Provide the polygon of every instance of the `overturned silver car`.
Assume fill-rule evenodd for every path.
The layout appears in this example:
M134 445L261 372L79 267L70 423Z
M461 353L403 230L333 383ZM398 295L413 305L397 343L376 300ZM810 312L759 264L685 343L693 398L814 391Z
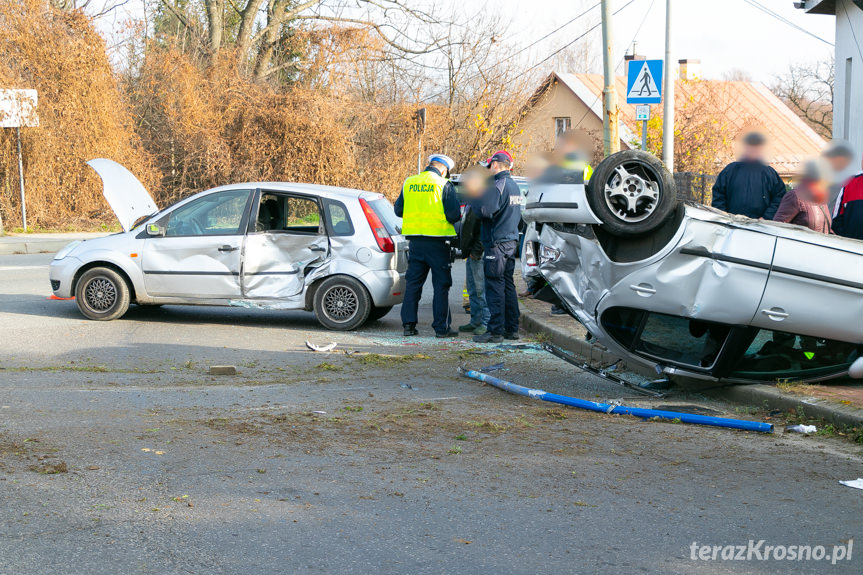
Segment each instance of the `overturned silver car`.
M620 356L668 373L730 382L816 381L848 375L863 379L863 242L820 234L792 225L753 220L678 200L671 175L657 158L641 151L626 151L607 157L597 168L589 183L533 183L523 217L530 224L523 252L523 272L541 275L568 310L601 343Z

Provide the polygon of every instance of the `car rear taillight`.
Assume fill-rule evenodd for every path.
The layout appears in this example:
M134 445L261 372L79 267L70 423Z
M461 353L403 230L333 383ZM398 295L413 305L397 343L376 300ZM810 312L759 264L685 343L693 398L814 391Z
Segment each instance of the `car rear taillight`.
M360 198L359 201L365 216L369 224L380 250L386 253L395 253L395 244L389 233L384 226L380 218L365 199Z

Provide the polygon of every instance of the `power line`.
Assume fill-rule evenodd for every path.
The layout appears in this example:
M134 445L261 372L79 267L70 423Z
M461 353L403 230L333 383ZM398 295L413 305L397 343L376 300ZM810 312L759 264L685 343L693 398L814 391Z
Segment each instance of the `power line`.
M574 39L522 72L522 75L530 72L586 36L600 26L602 23L597 23L581 34ZM597 3L579 14L569 21L555 30L547 34L542 38L532 43L527 47L501 60L501 62L508 60L551 35L577 19L582 17L601 4ZM423 98L423 101L429 101L447 92L450 89L446 88ZM630 0L612 14L616 15L637 0ZM469 81L481 76L481 74L476 74L462 81Z
M560 26L551 31L540 38L507 57L503 59L504 62L522 53L556 33L590 12L601 5L601 1L596 3Z
M646 21L653 7L655 0L651 0L651 2L634 34L632 39L628 45L632 45L634 43ZM591 111L593 107L600 98L601 92L596 95L592 103L587 107L585 112L578 122L572 126L573 129L579 126ZM625 54L619 61L615 67L615 71L625 60Z
M530 72L555 56L589 34L601 25L601 22L591 27L583 33L568 43L553 52L549 55L525 70L523 74ZM616 15L637 0L629 0L629 1L612 14Z
M755 0L744 0L745 2L780 21L832 47L835 45L827 40L798 25L790 20L779 14Z

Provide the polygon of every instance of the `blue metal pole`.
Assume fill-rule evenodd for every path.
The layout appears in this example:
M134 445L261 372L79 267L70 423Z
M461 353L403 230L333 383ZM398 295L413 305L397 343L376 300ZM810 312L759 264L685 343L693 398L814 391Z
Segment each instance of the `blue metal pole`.
M470 378L486 383L508 392L545 401L561 404L603 413L629 415L645 419L656 418L667 420L677 420L687 423L762 432L773 432L773 424L741 420L652 409L612 405L550 393L543 390L529 388L508 382L483 373L472 370L461 370L463 374Z

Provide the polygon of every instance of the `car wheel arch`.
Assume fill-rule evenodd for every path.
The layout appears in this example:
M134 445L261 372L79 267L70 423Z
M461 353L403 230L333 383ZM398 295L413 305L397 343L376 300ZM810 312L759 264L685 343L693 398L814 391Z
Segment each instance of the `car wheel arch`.
M372 296L372 291L366 281L361 277L356 274L343 271L337 271L315 277L306 290L305 297L305 311L313 311L314 307L314 301L317 291L322 283L326 280L335 277L343 276L351 278L357 281L365 288L370 300L374 304L374 299Z
M137 293L135 284L128 273L120 266L112 262L101 260L94 260L86 263L79 268L74 275L71 287L72 293L74 295L80 277L89 270L100 267L104 267L113 270L121 276L128 286L130 293L130 298L132 302L137 302Z

